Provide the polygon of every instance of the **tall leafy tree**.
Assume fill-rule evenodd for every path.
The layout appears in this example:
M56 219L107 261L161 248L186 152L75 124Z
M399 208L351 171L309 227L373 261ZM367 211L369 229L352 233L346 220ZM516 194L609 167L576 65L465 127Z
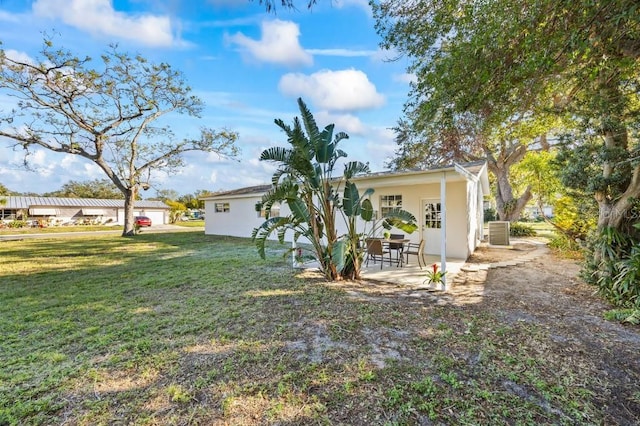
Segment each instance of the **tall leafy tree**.
M592 185L594 197L599 206L598 228L620 228L632 216L633 200L640 195L640 162L637 155L638 101L638 88L640 84L640 8L636 0L583 0L571 3L553 0L490 0L481 2L473 0L399 2L387 0L373 3L378 32L383 36L383 45L408 55L412 60L409 70L418 77L407 105L415 120L429 121L442 106L455 113L471 112L486 117L483 126L490 129L515 117L541 109L582 119L584 132L596 144L598 173Z
M123 235L134 235L133 210L135 201L141 189L147 189L154 173L159 171L171 173L183 165L182 154L189 151L215 152L232 156L236 154L235 140L237 136L234 132L202 128L198 138L178 140L168 126L160 123L160 119L171 113L199 116L203 106L202 101L193 95L180 73L164 63L155 64L138 55L133 56L119 51L114 45L101 56L95 68L92 59L78 57L67 50L55 48L51 40L46 39L39 58L27 61L11 57L5 49L0 50L0 93L16 98L17 109L0 114L0 135L11 139L28 154L35 147L41 147L52 151L80 156L96 164L122 193L125 200L125 219Z
M6 186L1 183L0 184L0 195L11 195L12 191L9 190Z
M170 189L160 189L156 191L156 197L153 199L164 201L174 201L178 200L179 196L178 192L176 190Z
M358 221L369 222L374 230L372 203L368 198L373 192L370 188L361 194L352 179L356 175L369 172L368 165L357 161L347 162L344 167L343 175L339 177L334 175L336 163L347 154L338 147L339 142L349 137L345 132L334 133L334 125L330 124L320 131L313 116L302 99L298 99L301 118L296 117L292 127L277 118L274 123L286 133L290 147L272 147L262 152L260 159L278 164L278 168L272 179L273 188L263 197L262 206L269 214L274 204L287 203L291 215L268 218L260 227L253 230L252 236L256 243L261 257L265 256L266 241L272 233L276 232L281 243L289 231L295 242L304 237L312 245L314 255L327 279L334 280L345 278L359 279L363 248L359 245L363 234L357 229ZM396 210L387 215L380 224L386 228L396 227L410 233L416 229L415 217L406 211ZM338 235L337 222L338 217L344 218L347 230L344 235Z
M56 197L81 198L114 199L122 199L123 195L122 193L110 179L93 179L95 180L81 182L72 180L64 184L60 190L42 194L43 196Z

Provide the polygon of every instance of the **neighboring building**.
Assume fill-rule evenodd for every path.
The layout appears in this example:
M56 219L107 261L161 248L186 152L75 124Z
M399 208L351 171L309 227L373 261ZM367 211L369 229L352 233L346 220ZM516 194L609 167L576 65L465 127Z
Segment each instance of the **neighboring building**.
M527 205L524 210L522 216L527 219L535 219L533 220L543 219L543 217L538 206L534 205ZM543 205L542 212L546 218L552 218L554 215L553 207L550 205Z
M0 219L5 221L18 219L23 220L43 220L52 225L59 224L89 223L100 224L110 223L117 224L124 224L124 200L106 199L41 197L5 196L5 204L0 204ZM154 225L168 223L169 207L160 201L137 200L135 206L134 215L142 215L150 217Z
M476 162L420 171L374 173L353 178L361 193L370 187L376 192L370 197L378 218L385 214L385 210L400 207L416 216L420 229L407 237L416 243L425 238L425 254L440 254L444 245L447 257L465 259L472 253L483 238L483 197L489 194L489 185L486 162ZM202 199L205 203L205 234L250 237L252 230L264 223L264 213L257 208L264 193L270 189L272 185L262 185L218 193ZM287 206L283 204L281 214L288 215ZM338 217L338 232L344 232L341 222ZM287 235L287 239L291 241L292 235Z

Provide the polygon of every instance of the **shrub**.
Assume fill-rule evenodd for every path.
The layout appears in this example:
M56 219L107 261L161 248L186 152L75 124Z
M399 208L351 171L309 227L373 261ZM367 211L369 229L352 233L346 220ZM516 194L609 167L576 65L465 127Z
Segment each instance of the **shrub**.
M558 252L561 256L573 259L582 259L584 256L584 249L578 240L571 238L566 235L562 234L555 234L549 241L548 246L552 249Z
M22 228L27 226L27 222L23 220L14 220L10 222L9 222L7 226L10 228Z
M590 249L593 255L586 258L585 267L583 271L583 277L587 283L598 286L598 292L616 307L640 310L640 242L634 240L631 235L612 228L606 228L590 242Z
M497 216L496 215L496 210L492 208L488 208L484 209L484 221L487 222L491 221L495 221Z
M521 223L516 222L510 224L510 235L518 237L527 236L534 236L538 233L534 230L532 226Z
M596 228L597 217L594 212L589 210L589 206L583 206L570 197L565 196L555 201L554 209L554 216L552 221L556 229L572 239L578 238L582 240L586 239L590 232Z

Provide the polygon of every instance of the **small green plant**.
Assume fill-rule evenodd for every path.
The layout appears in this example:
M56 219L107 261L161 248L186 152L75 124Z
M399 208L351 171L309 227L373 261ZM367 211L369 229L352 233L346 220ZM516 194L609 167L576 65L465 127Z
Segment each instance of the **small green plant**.
M358 363L358 378L363 381L368 382L374 381L377 377L375 372L370 369L367 368L367 366L366 361L362 360L361 359Z
M431 267L431 268L427 273L427 279L425 280L425 284L439 284L443 283L444 276L446 275L446 271L439 270L437 263L434 263Z
M616 321L630 324L639 325L640 323L640 309L614 309L607 311L604 315L605 319L612 321Z
M27 226L27 222L23 220L14 220L10 222L9 222L7 226L10 228L22 228Z
M168 386L166 391L170 398L172 402L184 403L188 403L191 399L191 395L180 385L173 384Z
M534 228L530 225L525 224L517 222L510 224L510 235L518 237L530 236L534 236L537 234Z

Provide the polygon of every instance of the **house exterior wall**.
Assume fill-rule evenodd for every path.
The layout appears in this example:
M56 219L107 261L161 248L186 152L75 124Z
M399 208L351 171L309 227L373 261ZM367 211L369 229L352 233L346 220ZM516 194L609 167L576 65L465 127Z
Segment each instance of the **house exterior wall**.
M446 227L447 257L466 259L475 248L476 215L477 201L471 202L470 199L478 200L471 184L478 185L465 181L446 182L446 212L447 216ZM255 211L255 204L261 200L260 194L221 198L213 200L205 200L205 234L241 237L250 237L253 229L261 225L266 220ZM424 223L422 211L422 202L426 199L440 199L440 183L409 185L380 186L373 182L364 181L356 183L361 193L370 187L375 191L370 197L375 210L380 218L380 198L385 195L402 195L402 208L410 212L416 217L418 228L413 234L405 234L407 239L417 243L421 240ZM346 233L346 225L338 214L337 221L338 235ZM229 203L229 212L215 212L215 203ZM286 215L290 212L285 204L281 208L281 215ZM365 223L359 222L359 230L363 229ZM287 233L286 240L291 241L292 235ZM399 230L393 230L392 233L404 233ZM277 239L275 232L270 239ZM369 223L367 231L372 229ZM473 211L468 211L468 204Z
M229 198L205 201L205 234L233 236L238 237L250 237L253 229L263 223L265 219L259 216L255 209L255 204L261 200L261 195L255 195L238 198ZM229 212L216 212L215 207L216 203L229 203Z
M438 204L441 199L441 183L445 180L446 203L443 207L446 214L446 256L451 258L466 259L476 248L483 237L483 213L484 191L488 191L489 187L485 165L470 172L461 168L402 174L374 175L359 177L354 180L361 194L370 187L374 192L370 198L379 220L381 216L381 196L402 196L402 209L415 215L419 228L412 234L404 236L417 244L423 237L429 242L424 251L428 254L440 254L442 233L439 228L430 227L425 232L425 219L424 204L426 200ZM264 218L258 216L254 206L262 199L262 191L268 189L256 187L255 191L250 193L232 191L228 194L222 194L212 199L205 199L205 234L250 237L252 230L264 223ZM338 235L346 234L346 226L340 213L336 219ZM229 203L229 212L215 212L215 203ZM360 221L358 230L368 232L372 229L372 225ZM281 207L281 215L285 217L289 212L286 204ZM378 229L375 236L380 236L384 229ZM293 235L287 234L285 240L291 241ZM392 230L392 233L405 233L399 230ZM276 239L275 233L271 238Z
M467 235L468 227L467 223L465 182L447 182L446 187L446 235L447 257L460 258L466 259L469 255L467 244ZM418 228L414 233L405 236L413 242L418 243L423 237L425 223L422 204L424 200L440 200L440 185L431 183L420 185L384 187L377 189L371 186L375 191L371 198L376 211L380 212L380 200L382 195L402 195L402 209L410 212L416 217ZM398 230L392 230L392 233L403 233ZM438 249L431 254L439 254L439 243ZM362 190L367 189L362 186Z

